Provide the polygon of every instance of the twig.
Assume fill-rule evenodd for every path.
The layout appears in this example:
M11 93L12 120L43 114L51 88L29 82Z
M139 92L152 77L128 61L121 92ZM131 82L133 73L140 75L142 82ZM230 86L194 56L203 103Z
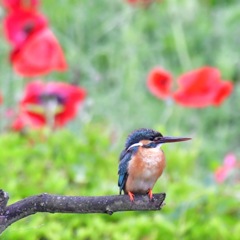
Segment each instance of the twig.
M28 197L13 204L7 206L7 202L9 198L7 193L0 189L0 234L9 226L13 223L21 219L38 212L61 213L106 213L111 215L115 212L126 211L139 211L160 210L163 205L163 202L166 196L166 193L154 194L153 199L150 201L147 195L136 195L133 203L130 201L128 195L101 196L93 197L71 196L66 196L54 195L45 193L38 195Z

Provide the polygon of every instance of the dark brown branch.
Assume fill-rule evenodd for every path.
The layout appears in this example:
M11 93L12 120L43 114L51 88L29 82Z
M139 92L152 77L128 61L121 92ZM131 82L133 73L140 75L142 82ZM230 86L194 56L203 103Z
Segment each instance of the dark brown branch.
M4 214L4 210L6 209L7 203L9 199L9 197L7 193L0 189L0 216Z
M154 194L151 202L147 195L136 195L134 202L130 202L128 195L104 196L91 197L73 196L65 196L46 194L46 193L34 196L28 197L15 203L11 205L7 206L8 194L0 189L0 234L9 226L13 223L21 219L38 212L61 213L106 213L111 215L115 212L126 211L137 211L160 210L163 205L163 202L166 196L166 193Z

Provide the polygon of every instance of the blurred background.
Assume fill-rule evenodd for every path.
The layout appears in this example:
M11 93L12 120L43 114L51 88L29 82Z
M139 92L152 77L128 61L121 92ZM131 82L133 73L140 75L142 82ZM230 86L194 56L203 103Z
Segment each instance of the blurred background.
M111 216L99 214L90 215L64 214L36 214L13 224L2 234L1 239L49 240L72 239L140 239L144 240L163 239L239 239L240 227L240 172L240 139L239 112L240 92L239 84L240 74L239 39L240 33L240 2L236 0L204 0L200 1L182 0L142 1L110 0L93 1L63 0L25 1L34 6L28 11L37 11L47 18L47 27L55 37L63 52L67 67L34 74L23 74L17 70L22 58L17 55L27 44L18 40L10 42L6 32L6 17L19 9L7 6L8 1L3 1L0 11L1 16L0 63L0 92L2 100L0 106L0 187L10 194L10 204L25 197L45 192L54 194L88 196L113 195L118 194L118 159L128 134L135 129L140 127L151 128L169 136L188 136L193 138L191 142L170 144L163 147L167 160L166 170L153 189L153 193L166 192L166 204L161 211L151 212L130 212L116 213ZM170 97L162 99L152 95L146 84L150 71L156 67L160 67L172 74L172 89L178 89L178 77L186 73L204 66L212 66L220 72L222 81L231 81L233 88L231 92L219 106L189 107L179 104ZM50 82L63 82L85 90L78 103L78 111L57 127L53 127L49 121L35 116L39 113L36 102L26 96L27 86L38 79L46 84ZM33 101L35 118L32 123L29 116L21 118L25 102ZM63 113L62 107L54 110L54 114ZM29 34L25 25L24 34ZM35 120L42 123L35 126ZM23 41L32 37L26 36Z

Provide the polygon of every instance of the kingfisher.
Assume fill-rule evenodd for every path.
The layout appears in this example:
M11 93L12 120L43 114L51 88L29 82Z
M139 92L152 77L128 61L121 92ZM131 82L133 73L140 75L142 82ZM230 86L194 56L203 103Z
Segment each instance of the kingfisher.
M164 153L161 149L162 144L166 143L186 141L192 139L187 137L175 137L163 136L160 132L150 129L142 128L134 131L128 136L126 141L124 150L121 152L119 162L118 174L119 176L118 181L118 185L121 193L128 194L131 201L134 201L134 194L148 194L151 201L153 197L152 190L156 182L161 175L165 167L165 158Z

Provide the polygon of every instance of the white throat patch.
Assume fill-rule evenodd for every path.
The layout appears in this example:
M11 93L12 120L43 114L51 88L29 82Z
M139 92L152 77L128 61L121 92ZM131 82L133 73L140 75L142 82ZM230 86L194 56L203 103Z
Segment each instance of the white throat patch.
M127 151L134 147L140 146L144 146L143 145L140 141L139 143L132 144L127 150Z

